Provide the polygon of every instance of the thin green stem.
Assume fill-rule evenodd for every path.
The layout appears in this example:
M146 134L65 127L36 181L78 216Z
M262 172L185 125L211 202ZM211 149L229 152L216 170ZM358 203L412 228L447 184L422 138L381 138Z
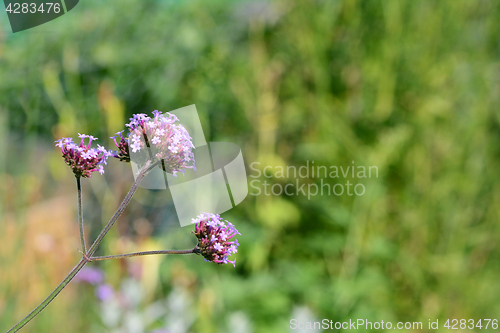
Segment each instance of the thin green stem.
M64 288L76 275L85 265L89 261L85 258L82 258L80 261L60 284L54 289L50 295L33 310L23 319L17 324L6 333L16 332L24 326L43 310Z
M107 256L91 257L88 259L91 261L98 261L112 259L116 259L133 257L140 256L150 255L161 254L189 254L198 253L197 247L193 249L185 250L164 250L152 251L138 252L126 254L114 255Z
M78 218L80 235L82 250L83 253L86 254L86 248L84 232L83 223L83 218L82 199L81 182L81 178L80 176L76 176L77 185L78 199Z

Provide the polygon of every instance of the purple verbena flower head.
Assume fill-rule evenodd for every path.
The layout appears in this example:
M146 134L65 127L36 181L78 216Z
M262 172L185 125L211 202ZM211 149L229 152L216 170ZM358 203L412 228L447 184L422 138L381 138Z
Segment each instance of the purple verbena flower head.
M91 142L98 139L90 135L79 134L80 141L79 145L75 144L72 138L64 138L57 140L55 146L60 147L66 163L70 166L77 177L90 178L92 174L92 172L97 171L102 175L104 173L103 164L107 164L106 160L109 156L113 156L111 152L106 150L103 146L97 145L99 148L91 148ZM85 143L85 139L89 139L88 145Z
M144 114L134 114L127 125L129 132L125 138L120 131L117 136L113 137L118 150L112 155L122 161L130 162L130 150L134 153L149 149L155 154L154 158L161 160L163 170L174 175L179 171L184 172L186 168L190 168L195 169L195 163L193 150L195 149L190 136L186 129L180 124L176 124L179 119L174 115L169 113L163 114L161 111L155 110L152 118ZM119 142L117 141L119 135Z
M229 221L223 221L219 214L215 215L210 213L203 213L191 220L195 225L194 233L198 239L198 243L196 247L206 260L219 264L224 264L231 263L234 267L236 259L232 261L228 260L230 255L237 252L237 248L239 245L237 239L231 240L231 238L237 234L241 235L235 227Z

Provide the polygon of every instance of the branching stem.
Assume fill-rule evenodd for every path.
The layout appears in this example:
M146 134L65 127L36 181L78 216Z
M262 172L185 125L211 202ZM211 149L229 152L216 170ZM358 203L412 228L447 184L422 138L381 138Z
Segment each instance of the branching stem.
M67 285L88 262L110 259L157 254L182 254L199 253L196 248L189 250L176 250L154 251L142 252L120 255L97 257L92 257L105 236L129 203L137 189L141 181L147 174L151 170L159 164L148 161L141 169L134 183L124 199L115 213L91 246L87 252L86 250L83 229L83 220L81 200L81 193L80 178L77 177L78 200L79 212L79 223L81 240L83 252L83 256L81 260L58 286L34 309L24 318L6 333L13 333L18 331L40 313Z
M112 217L98 236L87 252L88 257L92 257L95 252L105 236L129 203L138 188L139 185L142 180L147 174L151 170L158 165L158 162L154 163L148 160L145 164L141 169L134 183L124 199Z

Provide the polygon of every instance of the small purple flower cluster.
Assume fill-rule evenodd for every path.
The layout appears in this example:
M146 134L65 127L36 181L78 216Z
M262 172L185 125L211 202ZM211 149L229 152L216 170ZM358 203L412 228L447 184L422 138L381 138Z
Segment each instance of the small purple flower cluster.
M234 226L234 225L227 221L224 222L218 214L202 213L191 221L196 224L194 233L198 239L198 243L197 248L204 257L206 261L210 261L219 264L225 264L230 263L235 266L236 259L231 262L228 258L231 254L236 253L239 245L237 239L230 241L231 238L237 234L241 235Z
M128 137L124 138L122 132L118 132L116 137L112 137L118 149L113 156L123 161L130 161L129 148L134 153L138 152L146 148L152 148L156 158L162 161L162 167L164 171L171 173L175 176L178 171L184 172L186 168L190 168L195 169L195 165L193 149L195 148L188 132L181 124L174 124L179 120L176 116L169 113L163 114L160 110L153 111L154 118L151 118L145 114L134 114L127 126L129 129ZM117 142L118 134L122 140Z
M70 166L77 177L90 178L92 174L92 172L97 171L102 175L104 172L103 164L106 165L106 161L109 156L113 156L111 152L106 150L103 146L98 145L98 148L92 148L90 147L93 140L97 140L98 139L90 135L80 134L79 132L79 137L81 140L79 146L74 143L72 138L64 138L56 141L56 146L61 148L62 153L65 160L66 164ZM90 143L86 144L84 142L87 137Z

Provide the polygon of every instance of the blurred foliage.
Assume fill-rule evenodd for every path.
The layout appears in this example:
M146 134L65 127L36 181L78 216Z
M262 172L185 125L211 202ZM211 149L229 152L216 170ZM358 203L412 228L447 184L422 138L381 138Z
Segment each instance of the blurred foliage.
M206 264L198 257L160 257L123 262L107 262L101 266L116 289L135 263L140 263L146 303L162 299L182 287L189 295L194 320L188 332L288 332L290 319L305 308L312 317L337 321L361 318L373 321L423 321L452 318L495 318L500 311L500 256L499 239L500 165L500 38L500 4L495 1L446 0L392 1L221 1L85 0L69 13L50 23L12 35L3 16L0 37L0 217L0 331L5 331L47 295L79 259L73 179L51 141L85 132L105 139L121 129L131 113L170 110L196 103L208 141L233 141L241 146L247 163L259 161L261 166L301 166L314 160L315 165L378 166L379 176L361 180L367 190L363 196L249 196L243 203L224 215L242 231L236 269ZM25 328L24 332L106 332L99 318L99 305L84 286L72 284L38 317ZM186 245L187 227L160 234L152 225L162 220L135 202L105 243L105 253ZM133 179L127 166L111 160L104 183L97 175L84 185L87 204L85 214L93 230L109 218ZM275 177L271 183L296 182ZM311 178L300 181L321 184L321 179ZM322 179L333 185L337 179Z

